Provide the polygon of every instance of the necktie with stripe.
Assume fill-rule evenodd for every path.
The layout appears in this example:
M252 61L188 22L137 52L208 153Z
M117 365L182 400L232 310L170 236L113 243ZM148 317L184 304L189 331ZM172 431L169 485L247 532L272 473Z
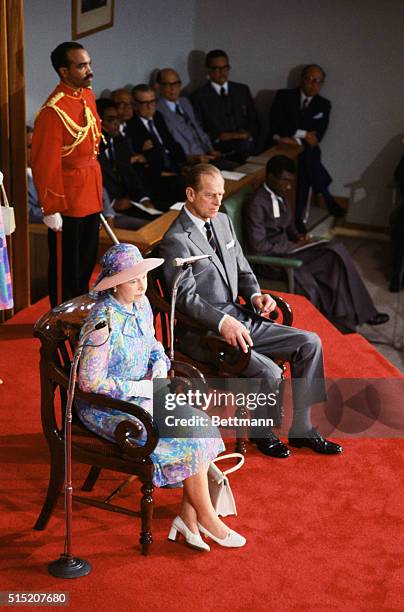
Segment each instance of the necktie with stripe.
M223 264L222 256L214 235L211 224L208 220L204 225L206 232L207 241L213 250L214 251L221 261Z

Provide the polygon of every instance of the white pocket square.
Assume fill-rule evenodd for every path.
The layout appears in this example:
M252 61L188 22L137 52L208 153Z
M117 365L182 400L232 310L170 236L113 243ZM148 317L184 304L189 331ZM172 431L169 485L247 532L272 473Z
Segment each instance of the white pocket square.
M226 249L229 249L235 246L235 241L233 240L229 241L231 242L226 243Z
M313 115L313 119L319 119L323 118L324 115L323 112L321 112L317 113L314 117Z

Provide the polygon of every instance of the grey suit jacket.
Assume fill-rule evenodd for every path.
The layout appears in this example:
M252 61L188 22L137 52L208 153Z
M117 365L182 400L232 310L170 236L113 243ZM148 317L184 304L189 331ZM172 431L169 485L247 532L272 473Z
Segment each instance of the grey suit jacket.
M195 255L208 254L212 255L212 261L202 260L189 267L178 290L177 306L180 311L198 320L204 327L217 333L219 323L225 313L237 316L239 309L236 303L237 296L242 296L248 303L253 293L259 293L260 289L256 278L243 254L230 219L227 215L220 213L211 221L223 259L222 263L205 238L184 210L183 210L166 234L160 247L161 256L165 258L164 273L167 284L171 288L177 271L172 265L172 260L177 257L183 258Z
M179 97L178 101L188 120L171 110L163 98L159 98L157 104L157 108L163 115L168 129L173 137L182 147L187 155L200 155L205 153L213 148L209 137L199 124L196 119L191 103L187 98Z

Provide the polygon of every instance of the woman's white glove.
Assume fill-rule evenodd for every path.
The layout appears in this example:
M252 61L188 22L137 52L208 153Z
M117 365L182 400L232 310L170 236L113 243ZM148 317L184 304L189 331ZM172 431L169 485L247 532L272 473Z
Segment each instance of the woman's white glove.
M60 213L55 213L53 214L44 216L43 218L43 222L52 230L56 232L61 231L63 223L63 219Z
M137 397L142 397L152 399L153 397L153 384L152 380L144 380L140 381L133 381L131 387L131 395Z
M4 176L2 172L0 170L0 185L2 185Z
M152 369L152 378L167 378L167 367L165 362L161 360L155 362Z

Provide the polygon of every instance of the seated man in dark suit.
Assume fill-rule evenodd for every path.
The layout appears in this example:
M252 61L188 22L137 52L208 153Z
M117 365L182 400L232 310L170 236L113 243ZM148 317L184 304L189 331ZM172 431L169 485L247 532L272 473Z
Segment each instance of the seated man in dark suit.
M172 288L176 272L171 261L176 257L185 258L204 254L211 255L211 261L204 259L196 262L188 268L178 289L177 306L183 313L196 319L206 328L206 332L220 334L231 346L239 346L245 353L251 346L251 359L242 376L261 380L262 390L274 389L281 376L281 368L273 361L279 358L290 360L292 377L294 409L292 425L289 431L289 445L297 447L307 447L321 454L334 454L343 451L340 446L324 439L312 425L310 417L310 406L325 399L323 359L321 340L316 334L276 324L263 317L258 316L255 312L270 313L275 307L274 300L267 294L262 294L256 278L244 256L231 222L228 216L218 212L224 192L224 180L219 170L211 165L201 164L193 167L187 176L186 205L166 234L161 245L161 254L165 259L164 272L168 286ZM288 457L291 451L266 427L261 427L251 432L261 453L275 457ZM192 329L177 327L177 335L182 351L194 358L209 362L209 355L201 342L201 336ZM262 418L268 415L268 405L256 409L254 416ZM237 300L239 294L246 302L246 307L240 305Z
M144 84L139 84L132 89L134 101L135 116L128 123L128 135L131 140L134 152L137 156L135 165L143 182L153 201L160 210L167 210L174 202L185 200L185 191L184 182L181 172L181 165L187 159L182 148L173 138L167 128L164 118L160 112L156 110L156 94L152 88Z
M221 153L213 148L212 144L208 135L202 128L196 120L192 106L190 102L187 98L180 96L182 83L178 74L174 69L166 68L159 71L156 77L155 88L159 95L157 103L157 110L163 115L169 130L174 139L181 145L186 155L187 164L208 163L220 157Z
M387 314L377 312L372 300L348 252L342 244L335 239L316 243L308 235L300 235L291 219L287 197L294 180L295 166L292 160L284 156L275 156L267 162L265 183L260 187L251 201L247 203L244 209L245 231L249 246L249 252L260 255L291 256L304 262L303 266L295 271L296 292L306 296L338 329L345 333L356 332L356 326L365 323L376 325L387 322L390 318ZM265 275L265 269L259 271Z
M137 229L153 219L152 214L148 213L147 209L155 210L149 196L132 166L130 160L130 152L125 138L120 134L118 110L115 103L111 100L100 98L97 102L97 110L102 122L102 131L105 141L101 140L98 159L102 170L103 186L107 193L112 207L115 211L114 220L114 226L129 229ZM141 203L146 209L142 210L134 206L131 201Z
M329 211L334 217L341 217L344 213L343 208L339 206L330 193L328 187L332 180L328 172L321 162L321 151L319 145L328 127L331 107L330 102L319 94L326 76L324 71L321 67L311 63L303 69L301 76L301 84L299 88L279 90L274 99L270 113L270 144L283 143L298 143L304 145L304 150L299 157L298 164L298 181L297 186L295 220L297 228L301 233L305 231L303 220L310 187L317 193L321 193Z
M120 88L111 92L111 99L115 102L118 113L120 124L120 134L127 139L128 145L131 153L133 154L132 145L128 136L128 122L133 118L134 112L134 105L132 93L124 88Z
M227 54L221 50L213 50L206 55L206 65L210 81L196 91L191 97L197 118L209 135L215 148L224 153L228 158L241 163L250 155L255 153L258 125L255 107L248 85L228 81L230 66Z

